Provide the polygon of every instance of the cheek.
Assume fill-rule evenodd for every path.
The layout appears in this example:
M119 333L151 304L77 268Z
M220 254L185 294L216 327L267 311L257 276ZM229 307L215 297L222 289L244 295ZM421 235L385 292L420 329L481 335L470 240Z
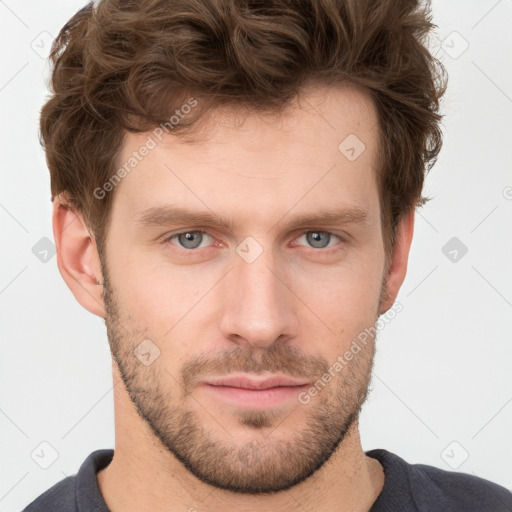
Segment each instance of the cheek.
M336 345L344 345L376 321L378 312L382 275L382 269L377 267L374 262L368 265L348 266L341 266L337 268L322 268L313 273L301 273L300 280L296 280L296 293L331 330L332 337L336 339Z
M189 330L197 320L197 315L202 313L208 301L203 299L211 298L209 292L222 275L213 268L201 270L198 266L192 265L173 266L167 262L152 263L150 259L142 254L138 256L132 253L131 257L117 264L114 285L121 301L121 308L124 314L130 316L130 322L147 331L148 335L164 341L170 339L183 329Z
M194 315L194 305L200 300L201 290L198 290L197 282L193 282L181 273L170 269L144 267L142 262L132 258L130 262L118 266L116 273L112 278L122 322L125 328L118 330L124 338L124 343L128 358L141 341L148 338L154 342L160 351L160 355L157 360L158 364L144 368L140 367L141 375L154 375L151 379L161 390L174 389L179 378L179 370L190 359L191 345L197 334L194 330L197 319Z

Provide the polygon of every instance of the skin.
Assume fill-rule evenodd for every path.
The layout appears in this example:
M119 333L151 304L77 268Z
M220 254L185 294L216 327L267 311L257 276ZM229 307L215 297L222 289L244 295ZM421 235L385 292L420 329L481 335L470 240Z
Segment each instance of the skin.
M189 143L168 134L116 188L102 268L95 240L81 214L65 207L59 199L54 202L53 224L60 272L81 306L105 319L113 360L115 423L115 455L110 465L98 473L98 484L108 506L114 512L144 510L161 511L284 510L367 511L383 488L385 476L379 463L363 454L357 419L369 385L376 339L372 339L307 405L295 399L267 408L251 409L227 403L200 385L204 378L231 374L266 375L278 374L305 378L312 385L350 346L351 342L391 307L404 279L413 231L413 210L401 219L391 260L386 263L375 169L378 139L376 111L369 96L350 86L329 89L311 88L280 116L251 114L242 116L230 108L214 111L201 125L201 136ZM232 220L233 227L168 222L164 225L143 226L136 221L147 208L172 204L196 211L213 213ZM324 222L297 228L287 223L300 214L316 214L323 208L353 208L367 213L359 222ZM351 132L365 142L366 150L351 162L337 148ZM235 251L249 235L255 239L263 252L250 264ZM148 338L161 353L147 366L134 356L134 349ZM146 141L147 134L127 134L118 164L122 163ZM163 243L164 238L186 232L203 231L199 249L178 236ZM316 244L307 234L325 233Z

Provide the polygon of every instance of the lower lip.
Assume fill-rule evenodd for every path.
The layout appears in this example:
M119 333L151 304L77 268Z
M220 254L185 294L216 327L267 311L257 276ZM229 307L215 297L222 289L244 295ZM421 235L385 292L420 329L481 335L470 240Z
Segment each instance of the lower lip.
M208 384L201 385L206 391L231 404L248 408L267 408L276 406L288 401L298 398L299 393L308 388L308 385L296 386L282 386L258 390L224 386L216 386Z

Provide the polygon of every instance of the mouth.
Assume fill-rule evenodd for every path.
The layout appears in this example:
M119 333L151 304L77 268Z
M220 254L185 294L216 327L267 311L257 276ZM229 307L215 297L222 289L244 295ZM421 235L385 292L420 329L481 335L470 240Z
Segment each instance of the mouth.
M234 375L234 376L214 378L205 381L201 383L200 388L217 399L229 404L239 407L253 409L271 408L296 399L299 393L305 390L310 385L309 381L295 379L285 376L274 376L262 378L249 377L246 375Z

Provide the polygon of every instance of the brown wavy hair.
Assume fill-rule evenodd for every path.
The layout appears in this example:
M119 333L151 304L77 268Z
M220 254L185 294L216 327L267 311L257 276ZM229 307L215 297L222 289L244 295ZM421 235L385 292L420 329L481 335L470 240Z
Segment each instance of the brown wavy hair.
M446 73L442 65L427 49L426 40L434 27L429 5L410 0L102 0L96 8L92 2L76 13L62 29L54 42L51 53L50 97L41 110L40 131L50 173L52 198L62 196L70 207L81 212L95 237L100 254L105 241L114 192L99 200L92 191L103 186L113 175L126 132L145 132L167 121L188 97L196 97L199 106L172 128L186 138L205 113L216 107L228 105L256 112L278 112L284 109L306 84L333 85L350 82L370 92L378 113L380 140L378 177L386 256L390 255L394 243L395 227L404 214L429 199L422 197L424 177L437 158L442 142L440 124L439 101L446 88Z

